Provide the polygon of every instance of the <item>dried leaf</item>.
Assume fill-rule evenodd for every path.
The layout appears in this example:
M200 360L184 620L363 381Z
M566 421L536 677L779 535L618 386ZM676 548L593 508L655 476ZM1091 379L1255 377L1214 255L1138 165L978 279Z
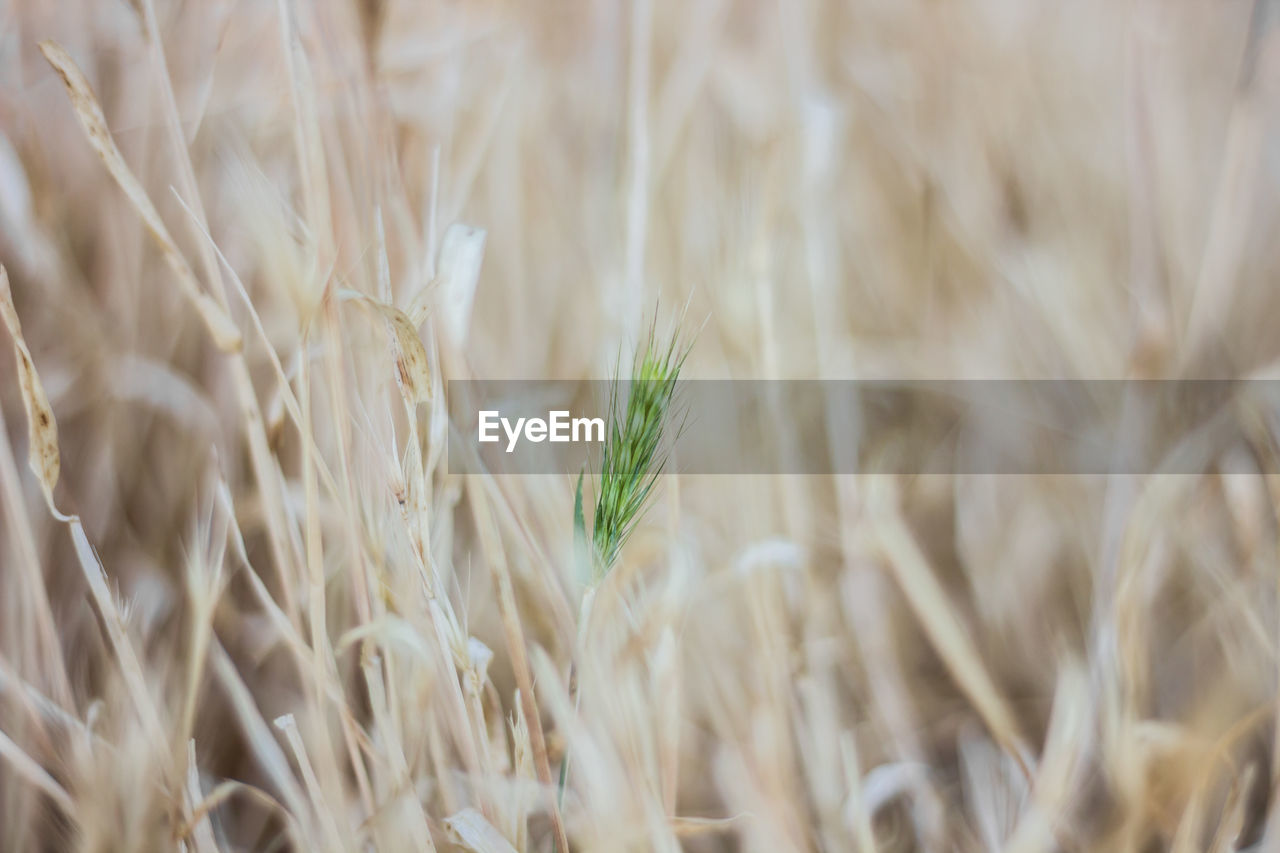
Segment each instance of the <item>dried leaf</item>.
M231 319L217 302L202 291L192 270L170 235L159 214L140 183L129 168L110 134L103 112L86 78L67 52L55 42L46 40L39 43L40 50L53 68L61 76L76 115L87 134L90 143L138 213L158 245L165 260L177 278L180 288L200 314L219 348L228 352L238 351L242 343L240 333Z
M415 327L405 313L392 306L381 304L378 309L387 318L394 333L393 346L398 371L397 380L406 397L416 404L428 401L431 397L431 378L426 351Z
M455 345L462 346L466 340L485 247L486 234L484 230L456 222L445 231L440 252L437 278L440 288L439 295L443 327ZM426 305L414 305L410 311L411 319L419 323L426 319Z
M53 491L60 475L60 460L56 423L45 392L37 374L28 348L23 336L18 316L13 302L7 271L0 265L0 315L13 340L19 375L19 384L28 421L29 451L29 465L39 479L50 509L60 517L53 500Z
M481 813L472 808L465 808L444 821L452 843L474 853L516 853L515 849Z
M342 298L356 301L376 311L386 320L391 333L391 345L397 368L397 383L406 399L413 405L431 400L432 382L426 350L414 324L404 312L390 305L353 290L342 290Z

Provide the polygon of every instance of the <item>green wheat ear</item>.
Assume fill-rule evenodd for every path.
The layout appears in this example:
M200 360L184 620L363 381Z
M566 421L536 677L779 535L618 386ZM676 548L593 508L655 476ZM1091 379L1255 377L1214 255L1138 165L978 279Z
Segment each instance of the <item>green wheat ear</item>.
M662 439L675 402L676 383L688 350L675 334L665 346L658 345L652 328L636 360L625 405L621 401L622 382L616 373L611 388L609 407L609 422L601 465L600 483L592 529L593 559L593 579L598 580L612 568L620 551L645 510L647 501L666 462Z

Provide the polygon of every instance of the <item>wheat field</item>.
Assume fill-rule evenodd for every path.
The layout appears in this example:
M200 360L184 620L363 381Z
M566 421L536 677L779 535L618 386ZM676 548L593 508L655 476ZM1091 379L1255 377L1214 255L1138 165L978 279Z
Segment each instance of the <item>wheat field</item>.
M1280 419L1264 412L1247 439L1207 447L1192 471L1093 475L877 474L829 476L661 474L609 571L585 587L575 570L575 476L450 473L448 382L461 379L607 379L641 342L647 325L689 331L683 375L696 379L1150 379L1280 377L1280 246L1280 37L1271 0L953 0L456 0L0 0L0 665L0 851L921 851L1219 851L1280 849L1280 613ZM585 478L587 529L600 484ZM891 458L893 434L867 441Z

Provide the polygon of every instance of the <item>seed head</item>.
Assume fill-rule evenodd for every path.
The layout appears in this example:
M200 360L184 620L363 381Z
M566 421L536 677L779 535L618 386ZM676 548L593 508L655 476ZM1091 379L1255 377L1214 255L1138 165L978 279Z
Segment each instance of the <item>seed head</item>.
M624 383L616 375L611 388L609 407L609 423L603 454L600 485L593 524L594 572L597 580L606 574L613 565L621 548L634 529L666 461L663 439L676 402L677 379L688 350L675 334L665 345L658 344L653 327L641 348L629 382Z

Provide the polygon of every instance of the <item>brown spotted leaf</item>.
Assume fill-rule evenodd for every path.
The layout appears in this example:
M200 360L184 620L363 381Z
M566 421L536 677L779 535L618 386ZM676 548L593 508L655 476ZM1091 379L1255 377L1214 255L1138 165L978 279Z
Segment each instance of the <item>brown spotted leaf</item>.
M53 490L60 475L60 460L56 423L46 394L40 381L22 332L18 316L13 302L7 271L0 265L0 316L12 337L18 369L20 389L28 420L29 434L29 465L39 479L50 509L59 516L53 501Z
M379 310L387 319L394 333L393 345L398 371L397 378L404 393L414 404L428 401L431 396L431 376L425 347L415 327L403 311L388 305L380 305Z

